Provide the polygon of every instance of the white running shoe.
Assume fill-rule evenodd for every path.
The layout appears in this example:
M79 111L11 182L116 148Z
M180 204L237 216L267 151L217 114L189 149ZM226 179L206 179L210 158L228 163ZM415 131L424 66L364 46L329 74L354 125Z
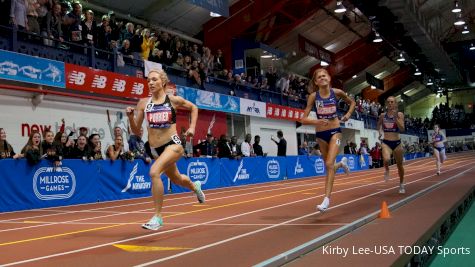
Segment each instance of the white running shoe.
M143 224L142 223L142 228L155 231L162 227L163 226L163 222L162 218L156 215L154 215L147 223Z
M406 190L405 192L405 185L404 184L400 184L399 187L399 194L405 194Z
M442 173L439 171L438 170L436 174L439 175Z
M350 171L350 170L347 163L348 163L348 161L347 157L344 157L341 159L342 167L343 168L346 175L349 175Z
M201 182L199 181L195 181L194 183L195 187L195 191L197 198L200 204L205 202L205 195L201 188Z
M389 170L385 170L384 175L384 181L387 182L388 182L390 178L390 174Z
M328 208L330 203L330 201L328 197L327 198L326 196L320 205L317 205L317 210L321 212L325 212Z

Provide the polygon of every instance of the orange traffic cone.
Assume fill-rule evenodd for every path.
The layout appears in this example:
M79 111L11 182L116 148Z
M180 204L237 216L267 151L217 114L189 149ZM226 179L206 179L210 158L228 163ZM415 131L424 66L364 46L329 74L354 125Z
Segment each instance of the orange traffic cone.
M379 219L380 218L384 219L391 218L390 214L386 201L383 201L381 206L381 210L379 215Z

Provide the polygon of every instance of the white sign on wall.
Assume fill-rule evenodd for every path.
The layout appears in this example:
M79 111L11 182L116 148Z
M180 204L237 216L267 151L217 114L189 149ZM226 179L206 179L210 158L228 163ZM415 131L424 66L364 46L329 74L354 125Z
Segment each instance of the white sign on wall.
M259 117L266 117L266 103L247 99L241 98L240 101L240 113L246 115L254 116Z
M7 134L7 140L13 147L15 152L19 153L28 140L29 134L33 131L39 131L42 135L47 130L52 130L55 134L60 130L61 124L61 119L64 118L66 122L65 132L68 134L72 131L76 133L72 137L77 138L80 126L88 128L88 135L94 133L98 133L101 139L103 152L107 146L113 144L113 131L114 127L118 127L122 128L124 141L128 139L128 120L125 113L126 104L122 109L117 106L113 108L96 106L87 104L80 104L48 100L44 100L34 109L29 98L2 95L0 98L0 128L4 128ZM146 140L147 136L147 132L145 129L143 139Z

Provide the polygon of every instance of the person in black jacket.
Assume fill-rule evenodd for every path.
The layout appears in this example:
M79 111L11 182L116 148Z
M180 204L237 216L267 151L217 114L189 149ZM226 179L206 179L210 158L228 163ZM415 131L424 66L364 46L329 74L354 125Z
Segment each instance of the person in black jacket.
M232 158L231 149L228 138L225 134L221 135L218 144L218 158Z
M274 136L271 136L272 141L273 141L277 144L278 148L277 156L286 156L286 153L287 143L284 137L283 136L283 132L280 130L277 131L277 136L279 140L278 141L274 139Z
M44 139L42 143L42 149L46 156L45 158L49 160L53 161L54 166L57 167L61 165L62 156L62 152L60 144L54 142L54 133L51 131L47 130L44 134Z
M268 153L266 153L264 155L262 147L259 143L260 143L260 136L258 135L257 134L254 138L254 140L253 149L256 156L264 156Z

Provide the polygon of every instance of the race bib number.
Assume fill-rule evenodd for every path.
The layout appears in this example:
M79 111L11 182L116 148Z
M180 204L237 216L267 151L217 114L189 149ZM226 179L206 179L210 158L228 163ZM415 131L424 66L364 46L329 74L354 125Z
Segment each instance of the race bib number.
M179 136L175 134L176 135L174 135L171 137L173 142L176 144L180 145L182 144L181 140Z

